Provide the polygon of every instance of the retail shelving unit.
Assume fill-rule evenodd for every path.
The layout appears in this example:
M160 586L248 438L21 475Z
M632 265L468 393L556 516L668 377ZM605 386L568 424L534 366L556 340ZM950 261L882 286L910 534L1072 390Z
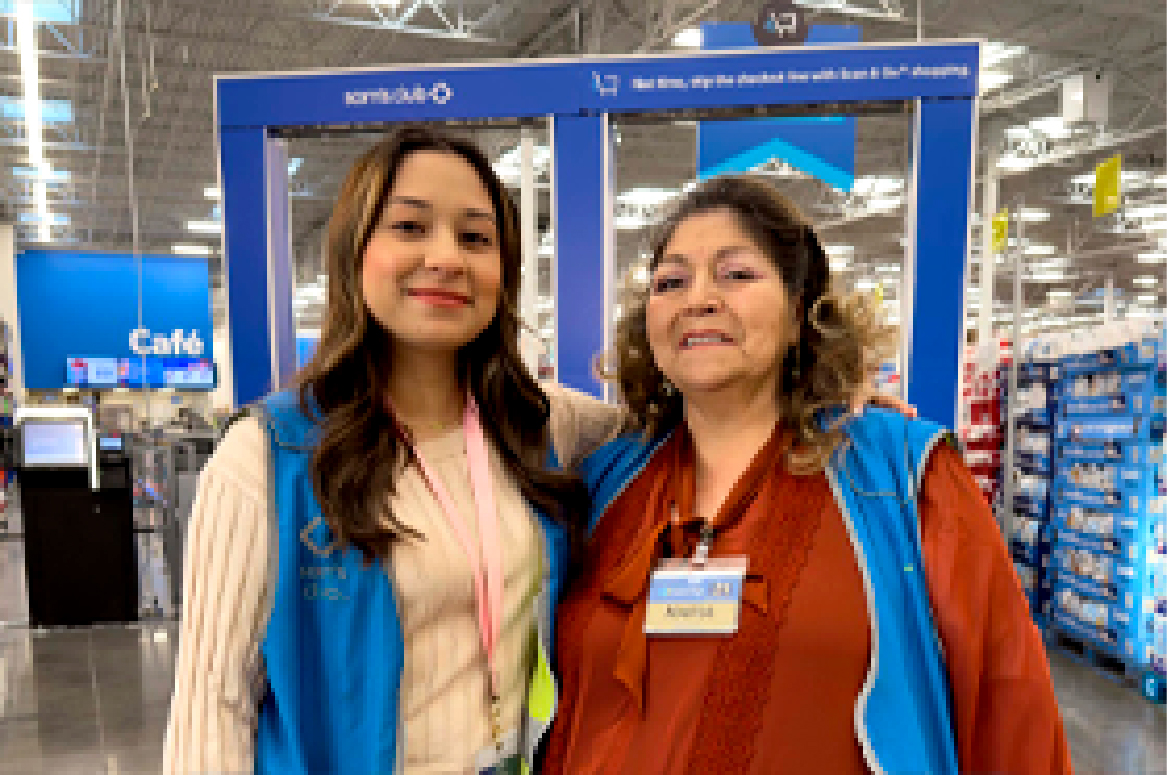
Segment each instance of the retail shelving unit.
M1164 523L1163 437L1167 399L1167 352L1161 332L1122 345L1063 357L1057 391L1061 400L1056 416L1052 496L1053 554L1049 619L1051 642L1116 677L1139 680L1147 697L1163 700L1163 614L1167 597L1162 597L1167 545Z
M1005 437L1003 422L1004 372L1000 346L995 346L991 352L971 353L966 358L962 380L962 422L958 432L966 463L989 503L995 503L1000 494L1001 484L1001 464Z
M1013 503L1009 505L1012 524L1010 547L1018 576L1026 590L1033 616L1040 625L1044 622L1051 592L1050 569L1052 542L1051 511L1051 485L1055 471L1055 451L1053 443L1053 430L1058 408L1057 393L1059 365L1048 360L1025 360L1018 363L1017 396L1008 403L1016 426L1011 474L1014 478Z

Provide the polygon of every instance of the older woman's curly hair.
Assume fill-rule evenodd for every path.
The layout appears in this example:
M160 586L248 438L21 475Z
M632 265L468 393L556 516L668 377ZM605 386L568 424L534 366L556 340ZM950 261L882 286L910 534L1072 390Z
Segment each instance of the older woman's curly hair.
M744 229L775 264L800 320L797 341L788 350L782 362L777 399L781 418L797 435L790 454L791 469L803 475L820 471L845 436L835 423L825 422L824 411L845 406L864 387L880 361L894 351L895 329L885 324L873 298L859 295L839 296L831 291L828 259L808 221L792 201L761 176L738 175L711 178L683 196L652 238L650 269L655 269L679 223L696 214L718 210L732 211ZM606 378L616 381L629 410L631 423L652 437L677 425L683 418L682 396L672 389L650 351L645 313L650 289L643 287L634 290L625 307L628 311L617 324L614 368L603 370Z

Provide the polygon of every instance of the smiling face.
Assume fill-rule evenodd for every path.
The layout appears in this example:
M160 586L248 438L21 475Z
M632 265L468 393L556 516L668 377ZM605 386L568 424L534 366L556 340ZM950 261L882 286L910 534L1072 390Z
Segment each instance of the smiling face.
M749 236L731 210L721 209L696 213L680 222L665 245L651 278L646 314L648 341L658 368L686 396L733 387L770 388L776 395L783 356L798 334L796 311L777 268L760 245Z
M472 341L489 325L498 310L502 283L502 263L497 215L489 192L474 167L456 153L440 151L417 151L405 159L397 171L383 211L362 255L360 280L363 297L373 317L390 335L395 348L454 351Z

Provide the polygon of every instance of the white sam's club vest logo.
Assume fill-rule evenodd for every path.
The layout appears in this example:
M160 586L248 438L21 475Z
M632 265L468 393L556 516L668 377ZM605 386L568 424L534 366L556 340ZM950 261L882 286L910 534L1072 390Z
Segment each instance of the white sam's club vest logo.
M140 356L151 356L183 355L198 356L204 354L205 344L198 334L197 330L191 330L188 335L183 329L176 329L170 335L154 334L148 329L144 328L138 328L131 332L129 338L129 345L132 352Z

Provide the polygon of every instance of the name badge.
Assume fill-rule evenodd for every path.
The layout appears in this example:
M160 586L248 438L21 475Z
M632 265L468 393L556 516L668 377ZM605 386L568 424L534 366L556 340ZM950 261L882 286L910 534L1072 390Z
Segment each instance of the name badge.
M645 634L667 636L727 635L738 631L743 586L748 564L747 557L711 559L700 565L688 559L664 559L651 576L644 630Z

